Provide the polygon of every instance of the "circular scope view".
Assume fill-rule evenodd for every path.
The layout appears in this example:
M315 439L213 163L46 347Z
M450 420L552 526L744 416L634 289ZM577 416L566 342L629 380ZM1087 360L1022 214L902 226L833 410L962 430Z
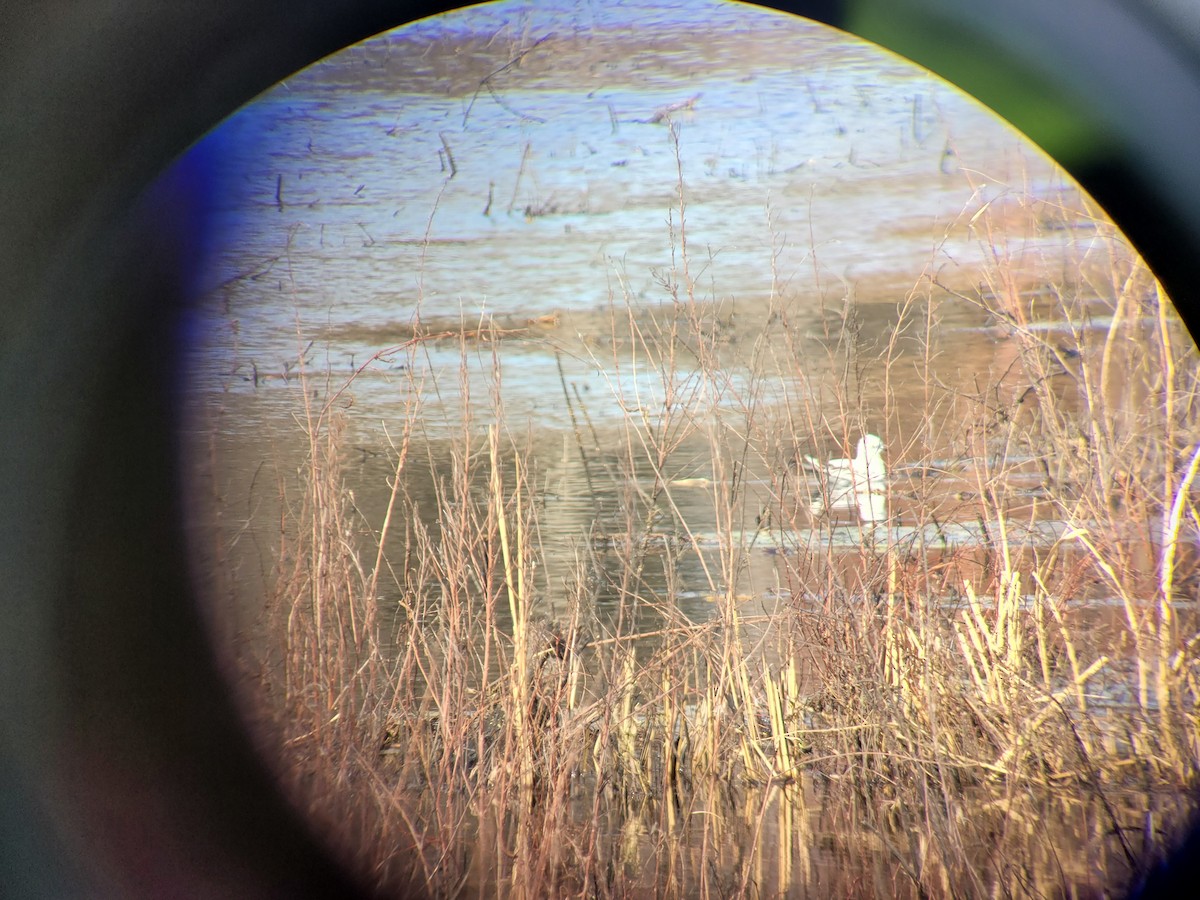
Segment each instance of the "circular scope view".
M1196 619L1200 402L1196 347L1154 277L1103 212L1047 157L972 99L909 62L826 26L739 3L558 2L485 4L409 25L344 50L281 83L208 133L178 165L204 177L205 260L188 331L187 491L195 573L216 646L258 745L290 798L365 883L388 893L531 897L1074 896L1129 885L1178 833L1200 756Z

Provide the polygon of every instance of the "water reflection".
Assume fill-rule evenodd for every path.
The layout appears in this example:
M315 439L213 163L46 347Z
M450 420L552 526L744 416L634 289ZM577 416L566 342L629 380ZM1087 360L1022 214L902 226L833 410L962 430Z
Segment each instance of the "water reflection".
M602 314L613 300L655 307L669 300L659 281L673 260L681 179L697 285L744 320L766 314L764 298L803 295L801 315L815 316L822 298L836 311L848 293L885 306L866 320L879 321L927 267L964 266L979 253L969 235L952 227L959 215L1015 187L1068 204L1058 173L988 114L943 84L856 42L832 39L828 30L770 14L746 15L736 31L696 30L696 15L722 21L737 7L713 6L657 13L665 30L558 29L579 10L537 11L519 33L513 20L489 35L448 19L430 20L382 41L365 43L296 76L226 122L195 151L215 159L217 189L210 198L219 228L210 271L209 340L196 348L193 371L204 388L237 387L249 369L275 373L296 357L298 337L319 340L321 362L343 372L390 344L389 331L429 317L515 316L527 320L561 313ZM509 386L507 414L522 417L558 380L553 366L533 353L539 375ZM1068 231L1021 236L1026 253L1044 244L1054 254L1075 239ZM701 98L667 122L651 122L655 109L698 93ZM395 401L386 390L370 395L364 381L356 392L370 413ZM425 363L436 378L448 375L435 357ZM496 73L521 48L520 64Z

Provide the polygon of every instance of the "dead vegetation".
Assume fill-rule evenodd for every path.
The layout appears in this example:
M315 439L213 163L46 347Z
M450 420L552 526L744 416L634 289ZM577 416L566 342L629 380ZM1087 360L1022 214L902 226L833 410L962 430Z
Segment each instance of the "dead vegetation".
M435 453L421 432L422 391L408 391L400 433L389 435L393 468L386 516L368 523L356 512L343 471L345 410L303 392L307 463L301 495L288 497L270 625L282 663L259 670L277 720L280 779L365 880L387 891L415 887L434 896L997 896L1088 894L1137 880L1171 843L1200 759L1195 603L1200 410L1195 347L1149 273L1112 235L1068 274L1032 293L984 209L968 224L991 254L974 292L925 277L899 305L891 332L864 336L848 301L827 328L820 376L783 297L773 297L772 332L744 352L745 377L734 382L712 302L697 297L689 268L683 179L673 223L678 262L662 278L663 312L653 316L614 296L609 367L625 421L616 447L602 445L577 395L565 394L578 425L569 439L589 481L620 497L621 527L576 535L574 575L550 584L538 570L551 535L542 530L538 455L529 436L504 420L499 362L493 380L497 422L483 428L465 412L458 432ZM790 458L796 445L848 447L875 422L904 469L892 478L893 521L849 547L832 542L833 526L810 521ZM960 383L944 360L937 308L942 302L977 304L997 330L994 378ZM680 511L681 478L701 464L711 491L710 541ZM776 553L779 584L750 603L737 587L749 553ZM685 560L715 601L711 618L693 622L678 609ZM893 407L893 372L916 364L928 388L923 410ZM986 541L928 544L901 536L968 522ZM618 375L636 358L655 361L655 390L634 395ZM1106 640L1096 640L1085 599L1107 598ZM1021 537L1046 520L1062 526L1041 543ZM782 397L767 362L794 370ZM436 514L412 488L432 483ZM464 348L479 337L468 328L455 333Z

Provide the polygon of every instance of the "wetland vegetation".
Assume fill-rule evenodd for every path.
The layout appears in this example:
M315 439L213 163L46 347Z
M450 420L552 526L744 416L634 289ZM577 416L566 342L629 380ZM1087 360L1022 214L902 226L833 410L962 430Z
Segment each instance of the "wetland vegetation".
M965 166L948 173L940 139L887 189L907 197L928 178L964 190L958 214L909 225L930 248L914 267L836 267L813 202L800 250L770 192L757 194L767 242L726 255L711 214L737 179L694 185L681 122L703 115L711 90L696 103L635 123L670 149L671 178L641 187L667 248L655 265L630 252L609 257L596 302L560 303L595 274L534 254L524 231L518 278L560 279L539 302L450 307L420 293L470 267L460 256L441 263L429 232L395 252L419 251L423 281L401 316L393 299L342 320L309 301L317 252L339 279L337 248L301 250L302 227L291 225L285 253L238 279L236 290L261 291L287 263L276 295L294 302L293 352L267 364L260 308L230 292L219 314L233 351L198 378L192 432L197 573L211 602L214 632L259 744L291 798L365 882L386 894L414 890L438 897L1100 896L1137 882L1172 845L1190 814L1200 754L1198 591L1200 396L1196 347L1165 295L1119 233L1071 186L1017 169L1002 183ZM888 465L886 518L866 523L847 510L812 514L817 482L799 461L847 456L866 433L882 437ZM574 242L610 210L543 207L528 225ZM471 154L461 149L445 184L470 178ZM346 362L321 347L371 348ZM515 184L537 175L526 148ZM813 118L840 108L813 93ZM847 209L871 212L842 182ZM919 104L905 96L915 144ZM385 253L374 237L354 253ZM507 52L473 38L473 52ZM528 55L532 79L551 77Z
M273 700L280 778L341 851L378 886L414 885L434 895L1024 895L1097 892L1143 874L1184 820L1197 763L1196 548L1197 396L1195 346L1137 258L1086 259L1069 282L1022 284L1001 259L970 292L924 280L898 306L896 326L867 344L856 338L850 302L819 379L732 378L720 304L696 294L684 257L662 280L667 301L648 314L614 297L609 367L650 365L659 385L610 398L625 410L619 428L591 426L589 400L561 384L573 429L505 426L499 344L473 323L409 338L389 355L419 357L429 341L454 341L462 355L494 358L493 417L481 424L466 406L455 428L425 429L428 384L415 361L387 453L389 494L382 516L358 510L346 464L357 455L344 434L355 380L297 369L297 417L307 442L302 475L282 480L278 561L266 606L267 649L253 674ZM798 447L845 447L879 422L892 459L887 523L811 517L812 483L795 464ZM936 294L985 309L1005 367L990 379L946 381L936 324ZM783 297L745 353L802 369L815 339L792 333ZM893 401L898 368L915 366L930 389L923 408ZM552 508L560 492L578 492L595 514L565 519ZM687 595L712 607L702 619L680 609ZM747 578L753 557L774 575ZM1110 319L1098 321L1095 297L1111 304ZM686 238L686 204L680 201L678 239Z

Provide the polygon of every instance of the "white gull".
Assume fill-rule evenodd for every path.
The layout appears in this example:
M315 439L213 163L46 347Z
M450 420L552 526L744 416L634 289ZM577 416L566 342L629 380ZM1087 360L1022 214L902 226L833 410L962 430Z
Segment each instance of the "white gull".
M857 510L861 521L875 522L887 519L886 468L882 455L884 443L877 435L866 434L858 441L854 459L832 459L824 463L811 456L805 456L803 462L818 477L818 492L809 504L810 512L817 517L830 510Z

